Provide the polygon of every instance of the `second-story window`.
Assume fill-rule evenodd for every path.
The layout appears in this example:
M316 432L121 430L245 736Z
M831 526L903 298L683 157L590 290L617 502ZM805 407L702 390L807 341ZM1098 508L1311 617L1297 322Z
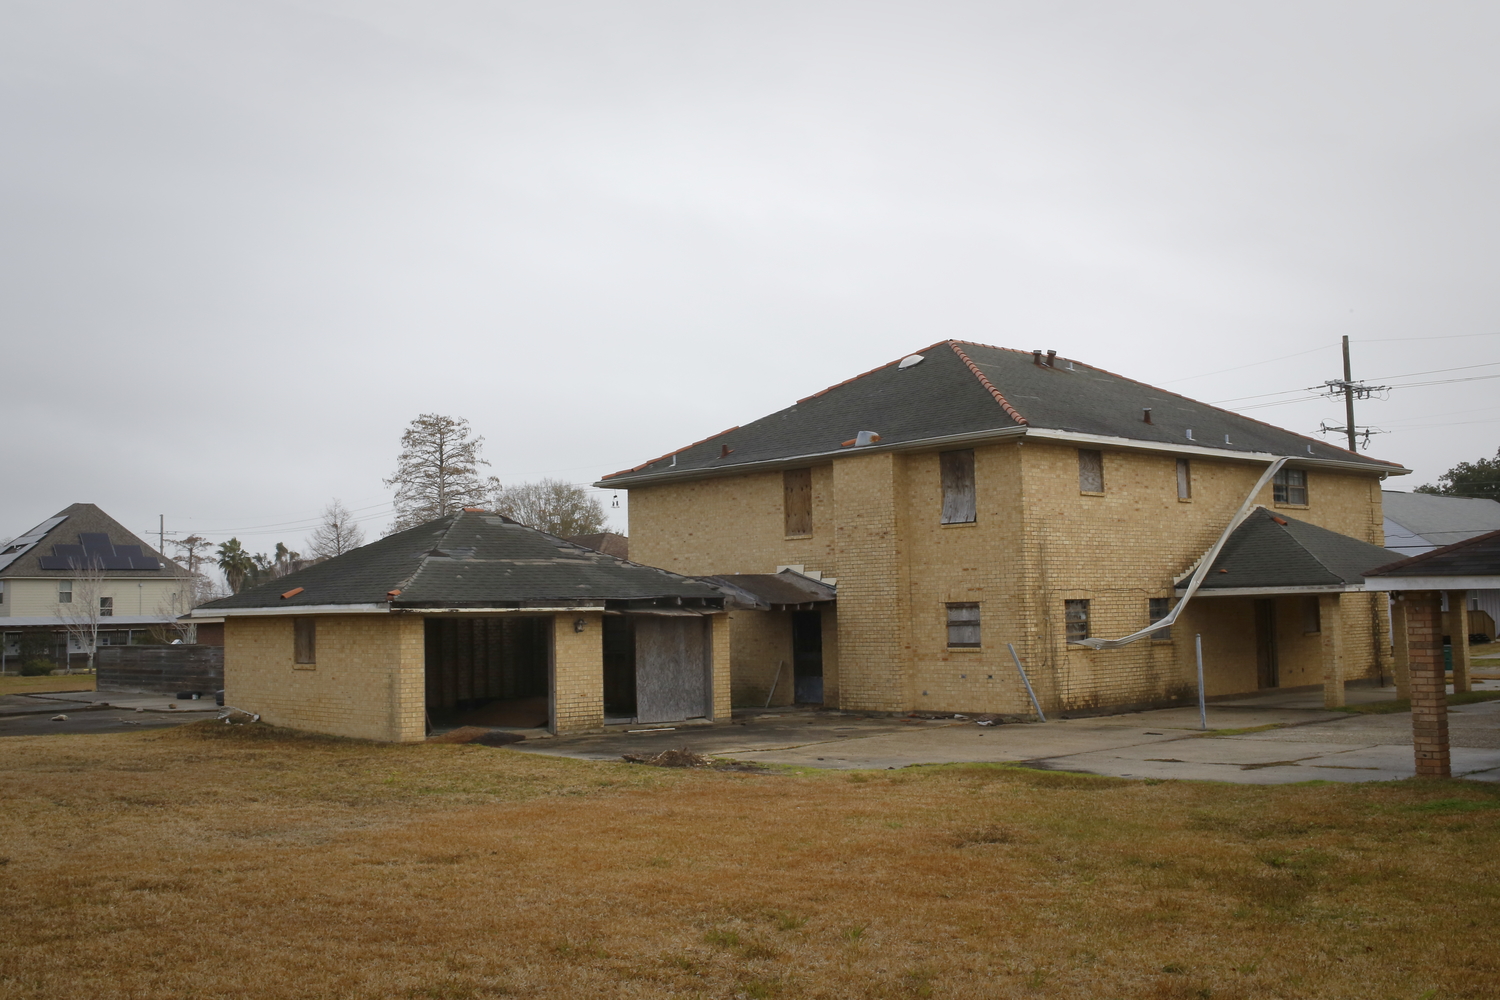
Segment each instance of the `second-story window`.
M1176 462L1177 494L1179 500L1189 500L1192 496L1191 462L1187 459L1179 458Z
M1305 470L1284 467L1274 476L1273 493L1273 502L1297 505L1307 505L1308 501L1307 474Z
M72 603L73 589L73 581L63 580L58 583L58 604L68 604Z
M788 536L804 536L813 534L812 497L812 469L786 470L783 474L784 498L784 533Z
M1100 450L1078 449L1079 485L1080 492L1089 493L1103 493L1105 488L1102 455Z
M109 617L113 616L113 597L99 597L99 613L100 617Z
M970 449L940 453L942 500L941 524L974 523L976 518L975 465L974 451Z

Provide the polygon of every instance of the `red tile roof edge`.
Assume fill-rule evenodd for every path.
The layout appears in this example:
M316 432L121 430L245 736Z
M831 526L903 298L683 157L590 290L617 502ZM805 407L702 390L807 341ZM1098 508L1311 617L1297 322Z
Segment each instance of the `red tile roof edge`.
M970 342L948 341L949 345L965 365L1012 419L1019 424L1028 425L1027 419L1013 407L1003 395L962 349L959 344Z
M740 424L734 426L686 446L675 450L631 468L621 470L601 476L601 480L642 470L655 463L686 451L692 448L739 429Z

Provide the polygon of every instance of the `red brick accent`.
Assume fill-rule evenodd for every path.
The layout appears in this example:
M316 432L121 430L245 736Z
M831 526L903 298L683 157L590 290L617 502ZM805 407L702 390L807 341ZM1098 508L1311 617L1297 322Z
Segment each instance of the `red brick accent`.
M1409 592L1401 599L1406 606L1406 620L1409 645L1409 664L1415 768L1418 777L1451 777L1451 767L1447 719L1446 686L1441 641L1440 596L1438 592Z
M1019 424L1025 425L1029 422L1013 407L963 350L958 343L950 340L949 344L952 349L1009 416Z

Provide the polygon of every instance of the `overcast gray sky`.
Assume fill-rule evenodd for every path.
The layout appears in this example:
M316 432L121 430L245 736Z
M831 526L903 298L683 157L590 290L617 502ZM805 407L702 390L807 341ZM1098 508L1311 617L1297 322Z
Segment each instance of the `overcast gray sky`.
M73 501L95 501L130 527L241 537L253 551L300 542L330 497L359 509L372 538L389 520L387 488L404 424L424 410L469 418L504 482L552 476L583 483L742 422L944 337L1047 349L1212 402L1300 388L1339 376L1338 338L1353 338L1356 375L1396 383L1500 375L1496 178L1500 176L1500 6L1482 2L740 2L506 2L6 0L0 43L0 421L4 460L0 536L18 533ZM1399 389L1360 408L1360 421L1386 430L1370 451L1415 469L1404 490L1497 448L1498 379ZM1338 403L1271 396L1227 404L1280 403L1246 413L1306 433L1343 419Z

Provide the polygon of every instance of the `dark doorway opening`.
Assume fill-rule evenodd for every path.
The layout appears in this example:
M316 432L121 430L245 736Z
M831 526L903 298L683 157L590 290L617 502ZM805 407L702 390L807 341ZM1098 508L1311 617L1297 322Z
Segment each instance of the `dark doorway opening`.
M1255 599L1254 604L1258 683L1258 688L1274 688L1279 686L1279 672L1276 603L1274 599Z
M604 713L606 725L633 722L637 714L635 630L633 617L621 615L605 615L603 622L603 667Z
M823 704L822 622L821 611L792 611L792 642L795 702L805 704Z
M428 721L434 729L471 725L499 728L540 728L550 726L550 673L552 618L548 617L430 618L425 621L425 674Z

